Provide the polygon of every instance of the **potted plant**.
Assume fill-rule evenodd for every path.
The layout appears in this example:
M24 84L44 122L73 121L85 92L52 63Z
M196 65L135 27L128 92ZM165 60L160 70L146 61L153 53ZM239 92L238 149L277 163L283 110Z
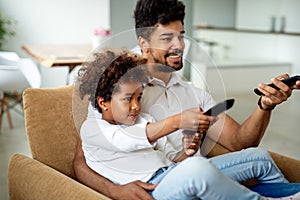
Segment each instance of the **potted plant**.
M2 46L7 38L16 34L14 30L12 30L12 25L15 24L15 21L2 15L1 13L0 16L0 48L1 50Z

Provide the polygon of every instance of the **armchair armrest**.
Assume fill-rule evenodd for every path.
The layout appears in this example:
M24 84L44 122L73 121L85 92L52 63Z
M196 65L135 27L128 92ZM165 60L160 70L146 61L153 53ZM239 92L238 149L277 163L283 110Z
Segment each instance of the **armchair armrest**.
M85 186L65 175L57 171L38 161L28 157L18 154L14 154L9 162L8 175L8 182L9 194L10 200L23 200L27 199L36 200L44 199L42 200L63 199L73 200L77 199L79 200L83 199L96 200L103 199L107 200L108 198L101 194Z
M299 172L300 166L300 160L298 160L279 154L274 152L268 151L275 162L287 179L291 182L295 182L299 183L300 181L300 170Z

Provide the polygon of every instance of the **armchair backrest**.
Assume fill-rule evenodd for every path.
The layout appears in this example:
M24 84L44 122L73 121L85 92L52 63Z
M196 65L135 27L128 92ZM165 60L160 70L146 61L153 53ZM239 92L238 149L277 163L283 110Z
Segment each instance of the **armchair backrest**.
M79 134L78 130L86 116L87 109L74 110L74 108L87 107L87 101L80 101L77 96L73 94L74 86L64 86L64 87L49 89L51 88L30 88L25 90L23 94L23 99L25 119L25 124L26 132L33 158L73 178L74 178L74 173L72 165L76 149L77 142L79 138Z

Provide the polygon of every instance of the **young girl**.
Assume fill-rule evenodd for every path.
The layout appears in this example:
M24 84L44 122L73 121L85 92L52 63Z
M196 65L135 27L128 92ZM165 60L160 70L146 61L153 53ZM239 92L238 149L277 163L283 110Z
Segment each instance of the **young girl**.
M267 199L237 183L254 178L263 183L274 183L287 182L266 151L262 149L250 149L214 158L210 160L199 156L193 156L199 149L200 134L196 132L195 136L183 135L183 150L179 152L174 149L165 136L179 129L206 131L209 127L209 123L213 123L217 118L206 116L206 118L200 117L202 112L199 108L191 109L157 122L150 116L140 112L141 108L140 102L143 91L143 85L147 83L146 65L147 61L136 55L124 50L115 51L107 49L95 54L94 60L84 65L79 74L79 90L82 98L88 94L91 105L97 109L90 112L81 129L82 145L87 164L95 171L118 184L124 184L138 180L158 185L153 191L149 191L155 199L193 199L197 198L206 199ZM244 156L245 160L241 163L236 163L234 158ZM300 199L298 194L288 198ZM212 162L217 163L221 169L217 169ZM228 176L224 175L225 171Z

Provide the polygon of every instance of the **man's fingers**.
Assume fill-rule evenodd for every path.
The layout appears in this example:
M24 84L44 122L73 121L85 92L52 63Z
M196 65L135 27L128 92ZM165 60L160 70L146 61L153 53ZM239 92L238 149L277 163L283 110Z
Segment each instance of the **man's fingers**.
M145 189L146 190L154 190L157 185L158 184L153 184L147 183L140 181L136 181L136 184Z

